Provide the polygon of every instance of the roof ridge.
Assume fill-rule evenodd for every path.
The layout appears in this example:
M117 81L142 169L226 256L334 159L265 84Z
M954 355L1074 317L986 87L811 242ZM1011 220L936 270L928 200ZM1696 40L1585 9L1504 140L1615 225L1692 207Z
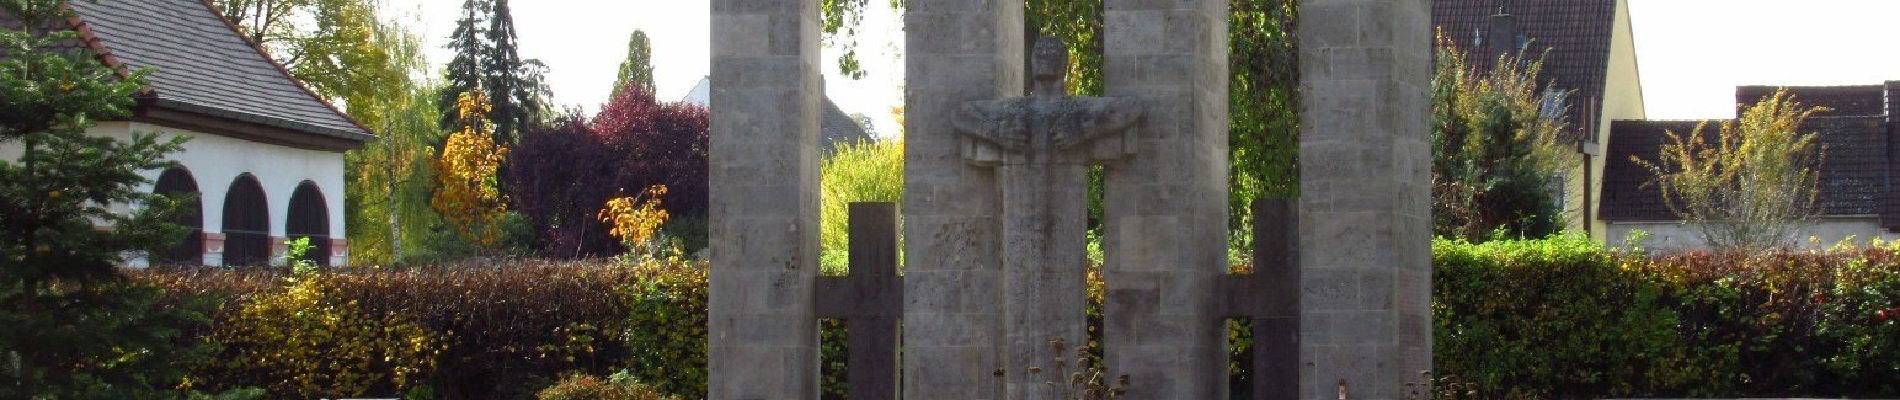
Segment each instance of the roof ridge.
M210 0L197 0L201 5L243 42L260 56L294 86L345 121L363 132L372 139L377 138L375 131L370 129L353 117L337 108L333 103L318 95L302 81L289 72L286 67L275 59L257 43L251 41L249 37L246 37L235 23L226 18Z
M58 7L67 14L66 24L80 36L80 40L88 49L92 50L95 56L100 62L113 70L122 79L130 78L130 72L126 65L117 58L103 40L93 33L89 25L68 2L61 2ZM148 84L140 90L149 92L155 90Z

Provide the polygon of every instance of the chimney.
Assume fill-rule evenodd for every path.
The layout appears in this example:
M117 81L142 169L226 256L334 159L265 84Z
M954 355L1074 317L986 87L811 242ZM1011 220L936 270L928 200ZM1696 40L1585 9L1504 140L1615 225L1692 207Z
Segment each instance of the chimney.
M1490 16L1490 31L1486 36L1486 42L1491 51L1491 55L1494 59L1516 51L1519 42L1515 27L1514 17L1506 12L1501 5L1498 13Z

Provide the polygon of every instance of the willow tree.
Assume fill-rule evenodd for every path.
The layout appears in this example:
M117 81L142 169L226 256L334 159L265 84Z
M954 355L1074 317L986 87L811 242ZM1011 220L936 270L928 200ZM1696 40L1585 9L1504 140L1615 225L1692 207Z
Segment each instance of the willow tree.
M1658 187L1667 206L1683 221L1690 224L1713 250L1728 251L1774 248L1789 244L1797 227L1817 214L1819 169L1824 157L1816 134L1800 132L1801 124L1814 113L1828 111L1824 108L1805 108L1783 89L1747 108L1738 120L1723 121L1710 141L1705 121L1686 136L1670 131L1654 162L1634 155L1632 161L1654 173L1654 179L1644 185Z

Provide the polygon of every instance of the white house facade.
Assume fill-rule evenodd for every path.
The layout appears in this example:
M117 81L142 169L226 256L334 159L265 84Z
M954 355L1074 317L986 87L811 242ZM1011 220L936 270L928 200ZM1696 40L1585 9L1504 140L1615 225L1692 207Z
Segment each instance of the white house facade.
M65 50L91 55L126 76L137 69L151 71L128 120L102 122L87 133L128 141L134 133L189 138L182 151L169 156L179 167L145 173L152 181L147 190L162 193L196 193L196 202L173 220L194 232L173 248L129 261L130 266L165 264L239 266L284 263L289 241L308 237L313 246L306 259L330 267L348 263L345 217L344 153L374 139L370 131L303 86L282 66L246 39L208 3L200 0L117 0L108 2L68 2L75 15L64 27L77 31L82 39ZM19 149L0 149L0 157L18 158Z

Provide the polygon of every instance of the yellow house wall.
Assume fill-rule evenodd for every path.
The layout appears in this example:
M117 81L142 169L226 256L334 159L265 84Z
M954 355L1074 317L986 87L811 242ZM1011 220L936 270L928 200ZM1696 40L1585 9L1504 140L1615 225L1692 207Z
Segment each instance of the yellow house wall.
M1647 119L1627 2L1619 0L1617 9L1603 97L1599 103L1601 117L1595 123L1597 143L1600 149L1606 149L1610 139L1610 125L1613 120L1634 120ZM1619 161L1605 159L1602 151L1590 161L1590 188L1583 188L1582 174L1574 173L1568 176L1565 205L1567 229L1582 230L1587 227L1592 237L1600 241L1605 239L1609 226L1595 215L1600 209L1601 184L1606 163ZM1592 215L1584 215L1582 204L1587 194ZM1580 100L1572 106L1584 106Z

